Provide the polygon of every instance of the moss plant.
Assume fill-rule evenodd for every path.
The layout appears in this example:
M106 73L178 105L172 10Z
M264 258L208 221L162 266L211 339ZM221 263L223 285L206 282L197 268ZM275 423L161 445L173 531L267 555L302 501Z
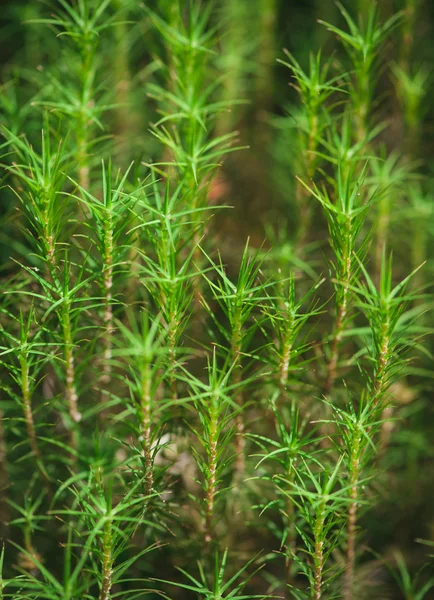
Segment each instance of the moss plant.
M317 3L232 0L149 0L143 4L120 0L53 0L43 3L18 1L4 13L6 64L0 71L1 164L0 249L0 512L3 547L0 558L0 598L59 600L171 599L190 600L311 599L428 598L432 587L432 492L431 313L432 186L425 126L431 118L427 45L422 39L420 2L342 3L334 11ZM324 48L312 47L312 39L324 40ZM314 33L316 15L325 26Z

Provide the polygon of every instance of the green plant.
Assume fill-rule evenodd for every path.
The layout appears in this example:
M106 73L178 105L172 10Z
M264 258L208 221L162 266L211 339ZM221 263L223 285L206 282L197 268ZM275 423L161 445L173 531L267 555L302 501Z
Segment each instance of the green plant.
M17 0L4 13L6 64L0 70L1 159L0 254L0 535L5 544L0 558L0 598L105 600L154 598L244 600L276 597L290 599L429 597L433 581L416 536L431 544L432 451L431 364L432 185L425 125L430 121L428 60L417 2L345 5L330 10L322 4L255 0L149 0L143 5L125 0L54 0L47 5ZM314 15L322 18L324 48L312 49ZM282 43L290 45L280 69L274 59Z

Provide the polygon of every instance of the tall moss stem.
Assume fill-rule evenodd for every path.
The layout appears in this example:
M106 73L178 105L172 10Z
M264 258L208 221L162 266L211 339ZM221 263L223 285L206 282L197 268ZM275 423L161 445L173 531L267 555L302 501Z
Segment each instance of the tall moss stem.
M146 472L145 475L146 486L145 493L147 496L151 494L153 486L153 464L151 438L151 405L152 401L151 392L151 370L148 361L143 365L141 379L140 415L141 424L141 441Z
M110 600L112 584L113 565L112 546L112 522L111 515L107 515L105 521L103 530L102 551L102 580L99 598L99 600Z
M313 600L321 600L322 596L323 573L324 565L324 544L323 535L325 515L326 504L325 500L323 500L318 511L315 522L314 535L314 587Z
M236 477L240 478L244 472L245 468L245 440L244 436L245 426L244 417L242 409L243 405L243 394L239 387L242 379L241 354L242 335L241 320L241 309L236 306L233 318L231 350L233 365L233 383L236 385L235 400L239 408L239 411L236 417L236 431L235 450L236 454L235 471Z
M349 309L350 285L352 277L352 262L351 225L350 217L347 217L344 247L343 264L343 268L340 278L340 288L337 293L337 297L336 316L329 360L327 366L327 373L324 388L325 395L329 395L333 388L337 375L337 370L341 344L345 328L345 324Z
M64 299L63 306L62 322L63 330L64 358L65 364L65 391L68 411L71 422L69 426L69 434L71 447L75 450L77 448L76 427L77 423L81 421L82 416L78 408L78 395L76 389L75 361L73 348L74 347L71 324L70 305L68 301Z
M344 592L343 596L344 600L352 600L354 588L354 579L356 544L357 513L358 491L358 485L360 474L360 450L361 436L358 430L354 437L351 450L350 467L349 496L350 502L347 521L347 537L346 560L346 564L344 580Z
M218 419L217 408L219 399L213 396L211 400L212 405L210 414L209 433L208 462L206 497L205 520L205 534L204 539L206 546L212 541L213 537L214 507L215 499L217 488L217 456L218 434Z
M112 293L113 283L113 219L109 210L104 228L104 246L105 250L104 255L103 285L104 289L104 337L103 374L101 380L106 386L110 383L111 378L112 338L114 330L113 319Z

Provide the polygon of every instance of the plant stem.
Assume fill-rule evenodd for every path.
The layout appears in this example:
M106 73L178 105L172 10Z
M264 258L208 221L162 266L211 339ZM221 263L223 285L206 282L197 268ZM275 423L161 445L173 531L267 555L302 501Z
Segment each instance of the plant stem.
M44 231L44 240L43 240L46 250L46 256L48 260L49 266L49 271L54 271L57 266L55 256L55 246L53 234L49 233L48 229L46 225L48 218L49 217L45 216Z
M293 556L295 551L296 537L295 518L294 503L291 497L289 495L286 504L286 515L288 531L286 542L286 562L287 584L293 584L293 575L291 571L293 562ZM290 465L287 478L290 483L294 480L294 468Z
M170 320L168 329L169 347L169 358L172 369L171 367L169 378L169 383L171 391L172 400L176 401L178 397L176 376L175 373L176 363L177 365L176 356L176 336L174 319L173 315Z
M347 312L349 286L348 281L344 287L343 302L338 306L331 349L331 353L327 368L327 377L324 388L325 395L329 395L333 388L337 375L337 366L339 358L339 352L344 330L344 322Z
M44 484L48 495L51 495L51 488L48 476L42 464L42 459L37 439L35 428L34 419L31 401L31 395L29 373L29 366L25 355L20 355L21 377L21 386L23 405L24 417L26 425L27 434L32 453L39 470L44 480Z
M49 202L45 193L43 193L42 196L42 238L42 245L45 252L45 256L48 260L48 273L52 277L57 266L56 255L55 239L53 234L52 219L49 212ZM46 135L50 135L48 131Z
M355 560L355 544L357 519L358 484L360 472L360 451L361 435L358 430L352 443L350 466L350 491L349 489L350 503L347 524L347 538L346 561L343 598L346 600L352 600L353 596Z
M22 391L23 407L26 425L27 433L32 452L37 463L41 457L37 441L34 423L33 413L31 405L31 396L29 380L29 373L28 364L24 356L21 356L20 360L21 370L21 383Z
M214 506L216 493L217 481L216 477L217 471L217 455L218 433L218 422L217 407L219 399L213 396L211 400L212 406L210 415L209 434L208 463L206 503L205 516L205 535L204 537L205 545L207 545L213 540L213 528Z
M297 177L296 190L296 200L299 211L299 223L296 241L296 246L299 251L303 250L309 230L312 214L313 204L310 200L310 193ZM303 152L304 158L304 167L307 180L312 180L315 173L315 154L318 144L317 140L319 124L318 112L310 110L308 114L309 128L308 138L306 147Z
M112 292L113 284L113 219L110 211L108 211L107 218L104 227L104 246L105 250L104 257L103 283L104 291L104 326L105 330L104 341L103 370L103 374L100 381L107 386L111 380L112 337L114 329L113 322Z
M232 334L231 350L233 363L233 383L237 386L235 394L235 400L239 407L239 411L236 417L236 427L237 433L235 441L235 451L236 455L235 470L236 477L239 481L243 474L245 469L245 442L244 435L245 427L244 418L242 410L243 404L243 395L239 386L242 377L241 362L241 345L242 341L241 316L241 309L237 306L234 312Z
M389 363L389 346L390 342L389 335L389 327L390 327L388 318L386 317L383 322L381 328L381 342L376 371L374 379L373 394L374 406L378 405L385 390L385 379L387 370Z
M343 261L343 271L339 279L341 283L341 290L338 294L337 307L337 313L335 323L330 356L327 367L327 374L324 389L325 395L329 395L333 388L337 375L337 368L339 357L341 344L345 327L345 320L347 316L349 307L350 285L352 276L351 267L351 258L352 246L350 239L351 222L349 217L347 217Z
M294 314L288 310L285 325L285 333L281 347L280 356L281 357L279 367L279 383L282 397L286 397L286 388L292 356L293 343L294 341L293 336Z
M112 570L113 566L112 547L112 521L110 515L107 515L104 525L103 533L102 576L101 590L100 591L99 600L110 600L110 593L112 585Z
M325 500L323 500L315 520L314 537L315 544L314 553L314 594L313 596L314 600L321 600L322 594L322 574L324 565L323 540L323 533L325 514Z
M79 186L86 190L89 190L89 170L87 152L88 145L87 132L87 123L82 123L83 118L85 117L81 116L78 128L77 141L77 154L78 176Z
M78 409L78 397L75 384L75 363L73 351L73 344L70 315L70 307L69 302L65 300L63 303L63 313L62 317L63 327L64 358L66 366L66 397L68 410L71 421L69 429L70 437L70 442L73 449L77 449L77 443L75 431L75 425L81 420L82 416Z
M28 522L24 527L23 533L24 539L24 547L27 553L33 557L37 557L38 555L36 551L34 549L32 541L31 527Z
M381 342L380 353L378 359L378 364L374 378L373 391L373 396L374 406L377 406L381 401L386 391L388 386L385 380L387 371L389 364L389 348L390 344L389 329L389 321L387 317L383 323L381 329ZM385 405L381 414L381 428L378 452L377 453L377 460L379 460L383 454L389 439L388 431L390 421L393 415L393 411L392 406Z
M292 344L292 339L289 334L284 342L282 355L279 370L279 380L281 392L281 396L285 396L285 390L288 378L289 368L291 360L291 355L293 343Z
M142 374L140 406L141 412L141 433L143 454L146 472L145 476L146 480L145 493L147 496L151 494L153 485L153 466L151 440L151 372L149 363L147 361L143 368Z

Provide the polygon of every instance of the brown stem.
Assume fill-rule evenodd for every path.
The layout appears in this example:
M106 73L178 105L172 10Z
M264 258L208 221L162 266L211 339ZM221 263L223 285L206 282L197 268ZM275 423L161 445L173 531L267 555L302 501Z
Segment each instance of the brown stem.
M296 537L295 518L294 503L291 497L288 496L286 504L286 514L285 514L287 522L288 532L286 540L286 562L287 584L292 585L293 583L293 576L292 572L293 558L296 547ZM291 465L288 474L288 481L292 482L294 478L294 471Z
M287 383L291 358L292 350L292 338L285 340L283 348L279 370L279 381L282 392L284 391Z
M205 519L205 533L204 540L206 545L212 541L213 535L214 500L215 500L217 481L216 482L217 462L217 443L218 441L216 417L214 413L211 417L211 425L209 447L208 474Z
M69 304L65 302L63 310L63 325L64 347L64 358L66 366L66 377L65 392L68 410L71 421L69 428L69 436L72 449L77 450L77 443L75 425L81 421L82 416L78 409L78 397L75 384L75 364L73 350L73 344L70 319ZM74 461L78 458L75 456Z
M176 340L175 329L173 321L169 324L169 330L168 334L169 340L169 358L172 368L169 377L169 381L171 392L171 396L174 401L178 399L177 384L175 372L176 362Z
M387 391L388 386L385 379L389 362L389 347L390 343L389 328L389 322L387 318L382 326L382 344L381 344L377 370L374 378L373 393L373 399L375 407L382 401L383 397ZM385 405L381 414L381 428L379 444L377 456L377 463L384 454L389 438L389 433L390 421L393 415L392 407Z
M151 494L153 486L153 466L151 440L151 382L149 366L147 364L142 375L141 406L141 428L142 446L146 472L145 475L146 484L145 489L145 493L147 496Z
M114 329L113 322L112 290L113 286L113 228L112 219L108 218L105 234L105 253L104 260L105 266L103 274L104 296L104 302L105 306L104 313L104 326L105 330L104 341L103 368L103 373L100 382L107 386L111 380L112 338Z
M103 549L102 572L103 577L100 591L99 600L110 600L110 593L112 585L112 576L113 560L111 548L112 544L111 520L108 518L104 524L103 539Z
M243 416L239 413L236 418L236 428L235 451L236 454L235 469L236 478L239 480L243 474L245 469L245 436L244 438L245 426Z
M45 236L45 241L47 249L47 257L49 262L50 268L54 271L57 265L56 263L55 254L55 244L53 235L48 233L46 230L44 234Z
M88 191L90 186L89 169L88 163L87 148L88 144L87 137L85 133L83 133L83 137L78 141L78 152L77 156L78 168L78 182L81 188ZM83 132L86 128L86 125L83 126Z
M314 555L314 600L321 600L322 594L322 576L324 564L324 556L323 547L324 543L322 539L323 534L325 507L324 502L316 519L314 535L315 540Z
M31 402L31 395L28 364L25 358L23 356L20 360L21 366L21 384L24 416L29 443L35 460L43 478L47 493L51 496L51 488L48 476L42 464L42 459L37 439Z
M36 461L39 461L41 457L37 441L34 423L33 413L31 405L31 397L29 381L28 365L25 359L21 359L21 381L22 387L23 407L26 425L27 433L33 455Z
M338 296L339 299L337 309L337 314L334 329L333 339L331 349L330 358L327 367L327 374L324 389L325 395L329 395L333 388L337 375L337 367L339 359L339 353L345 327L345 320L348 314L349 304L350 284L352 275L351 270L351 258L352 250L351 243L347 243L345 246L344 268L341 279L342 283L342 296ZM347 217L345 236L348 241L351 233L351 219Z
M388 317L383 322L381 329L381 342L378 360L378 365L374 376L373 393L373 397L374 405L377 406L381 400L382 397L387 388L385 379L389 362L389 346L390 342L389 329L390 326Z
M234 363L233 372L233 382L235 386L235 401L240 408L235 421L236 427L235 450L236 455L235 468L235 476L238 481L241 478L245 469L245 441L244 434L245 428L244 417L242 412L243 404L243 395L240 389L240 384L242 379L241 360L241 344L242 336L240 318L240 312L237 308L234 317L234 326L232 334L232 339L231 350Z
M357 515L358 484L360 469L359 459L360 441L360 437L358 434L355 438L352 450L351 462L350 485L350 504L348 513L347 532L346 567L344 581L344 592L343 596L344 600L352 600L353 596L355 561L355 545L356 537Z
M66 395L69 414L72 421L77 423L81 420L82 416L78 409L78 397L75 384L75 366L73 353L71 348L67 344L65 349L66 371Z

